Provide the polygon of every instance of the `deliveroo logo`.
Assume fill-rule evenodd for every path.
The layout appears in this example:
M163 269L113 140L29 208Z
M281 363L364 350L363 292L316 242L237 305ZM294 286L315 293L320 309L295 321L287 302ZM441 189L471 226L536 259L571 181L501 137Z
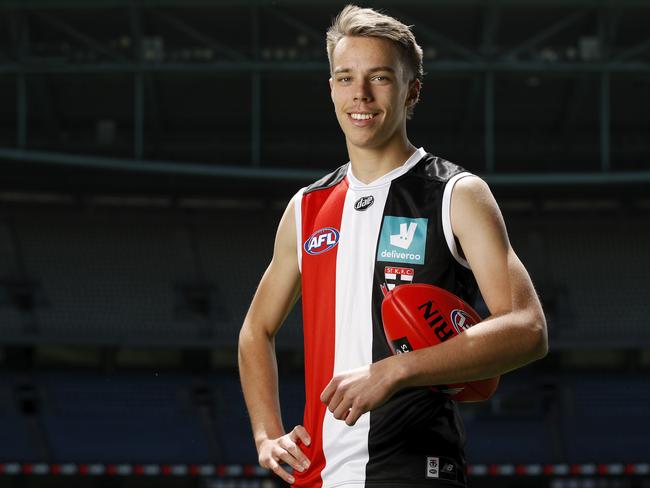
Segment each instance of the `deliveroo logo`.
M428 218L406 218L402 217L386 216L383 222L380 238L377 259L379 261L418 264L424 264Z
M410 247L413 241L416 229L417 229L417 223L412 222L407 225L406 223L400 223L400 230L399 234L394 234L390 235L390 244L393 246L399 247L406 250Z

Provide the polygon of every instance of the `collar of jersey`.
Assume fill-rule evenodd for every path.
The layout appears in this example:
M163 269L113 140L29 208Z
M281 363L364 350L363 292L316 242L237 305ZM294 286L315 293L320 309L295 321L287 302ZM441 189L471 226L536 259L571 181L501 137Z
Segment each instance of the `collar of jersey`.
M384 186L389 184L396 178L404 174L425 156L426 152L421 146L400 166L382 176L368 184L363 183L354 176L352 172L352 167L350 162L348 163L347 174L348 186L353 189L371 189Z

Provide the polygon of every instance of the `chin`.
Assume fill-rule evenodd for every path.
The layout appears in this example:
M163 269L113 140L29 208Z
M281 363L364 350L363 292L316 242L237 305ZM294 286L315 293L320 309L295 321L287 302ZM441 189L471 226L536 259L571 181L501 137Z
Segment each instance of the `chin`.
M357 137L346 135L346 138L347 142L355 146L360 147L372 146L374 142L374 138L367 138Z
M347 142L357 147L364 148L372 148L381 145L381 142L378 137L376 133L369 134L365 137L357 133L356 135L354 132L351 134L345 134Z

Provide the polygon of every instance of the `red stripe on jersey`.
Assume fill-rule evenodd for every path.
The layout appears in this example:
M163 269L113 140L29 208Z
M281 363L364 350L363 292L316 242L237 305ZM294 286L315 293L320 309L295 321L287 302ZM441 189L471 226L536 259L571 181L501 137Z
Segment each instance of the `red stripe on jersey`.
M322 446L323 423L326 407L319 399L321 393L332 378L334 368L335 326L336 264L338 245L332 245L334 238L338 239L346 193L348 188L347 181L343 180L333 187L308 193L302 198L302 289L306 400L304 418L304 425L312 438L311 446L301 446L311 463L310 468L303 473L294 471L295 487L322 487L321 473L325 465L325 459ZM318 233L324 229L335 229L336 235L329 230ZM311 254L304 248L307 241L307 245Z

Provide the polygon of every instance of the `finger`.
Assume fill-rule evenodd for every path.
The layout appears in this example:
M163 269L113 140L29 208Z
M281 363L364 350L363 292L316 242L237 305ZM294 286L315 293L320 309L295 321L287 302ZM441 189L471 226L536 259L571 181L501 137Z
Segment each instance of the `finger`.
M300 440L308 447L311 443L311 438L307 430L301 425L299 425L294 428L290 434L293 440L296 441Z
M348 414L345 419L345 423L350 426L356 425L355 424L359 418L365 411L359 407L355 407L353 406L348 413Z
M288 483L293 484L295 480L293 476L281 467L275 459L271 459L269 465L270 469L278 476Z
M337 388L333 392L330 396L329 401L326 405L331 412L335 412L335 411L344 400L344 392L342 386L339 384Z
M336 395L332 398L327 406L328 410L333 413L334 413L338 410L336 409L342 408L343 399L343 395L341 394L334 394Z
M277 455L278 461L288 465L296 471L303 472L304 470L303 466L298 462L296 458L291 455L287 450L284 449Z
M349 413L351 405L352 404L348 401L342 401L336 408L333 412L333 415L336 419L343 420L346 418Z
M334 379L334 377L328 384L321 394L320 397L321 402L322 402L327 405L330 401L331 396L332 396L336 389L336 385Z
M280 453L281 458L295 469L302 472L308 468L309 462L307 458L297 445L291 440L287 438L284 438L279 441L279 446L284 449L284 453Z

